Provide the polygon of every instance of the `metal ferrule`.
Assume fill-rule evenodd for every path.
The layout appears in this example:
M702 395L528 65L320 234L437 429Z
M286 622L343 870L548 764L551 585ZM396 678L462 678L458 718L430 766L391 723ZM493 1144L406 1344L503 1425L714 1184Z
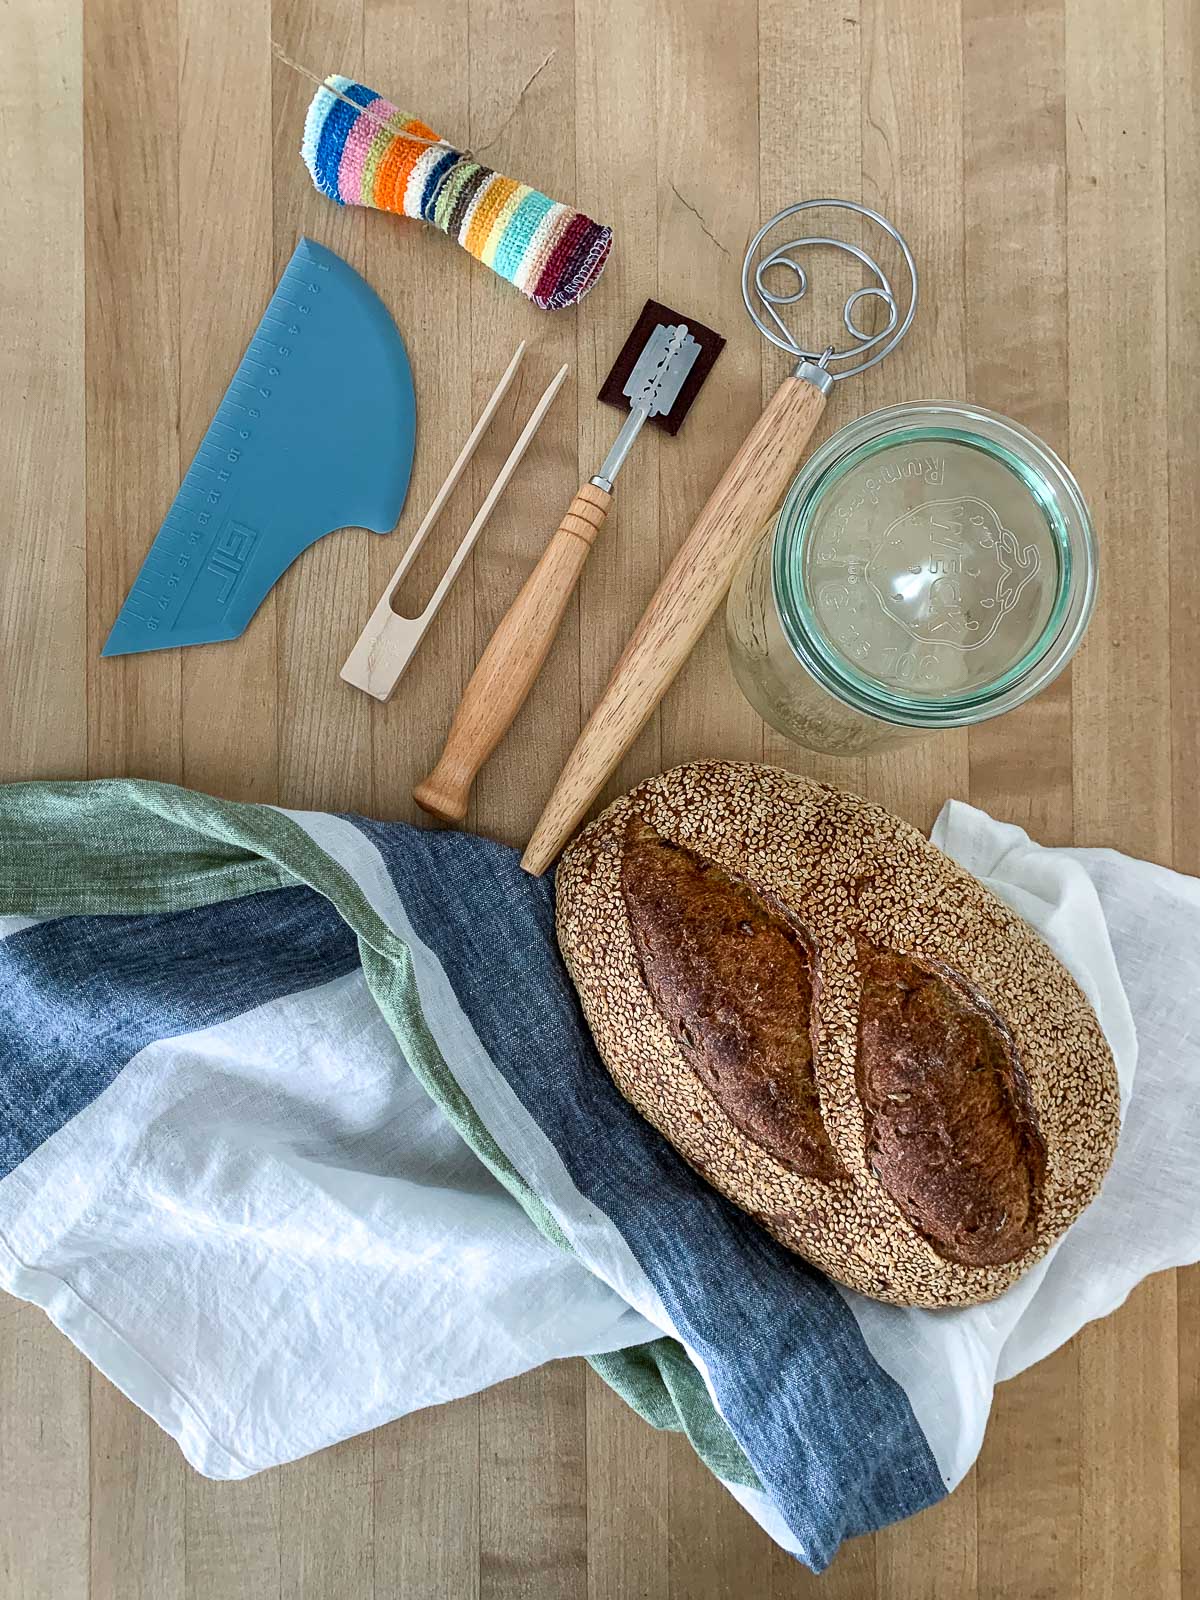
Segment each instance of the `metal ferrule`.
M811 384L827 397L834 385L834 377L826 368L813 361L806 359L800 361L794 370L793 376Z

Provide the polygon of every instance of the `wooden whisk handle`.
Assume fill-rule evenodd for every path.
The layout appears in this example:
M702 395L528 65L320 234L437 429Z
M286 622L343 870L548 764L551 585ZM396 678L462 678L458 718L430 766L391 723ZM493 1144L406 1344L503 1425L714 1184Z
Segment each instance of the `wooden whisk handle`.
M541 875L556 858L683 665L792 478L825 407L826 393L802 377L790 376L783 381L714 490L660 584L572 752L523 856L522 866L533 875Z
M497 627L475 669L456 712L442 754L430 775L414 790L414 799L423 809L449 823L460 823L465 817L473 781L519 712L544 662L611 501L610 494L590 483L584 483L523 587Z

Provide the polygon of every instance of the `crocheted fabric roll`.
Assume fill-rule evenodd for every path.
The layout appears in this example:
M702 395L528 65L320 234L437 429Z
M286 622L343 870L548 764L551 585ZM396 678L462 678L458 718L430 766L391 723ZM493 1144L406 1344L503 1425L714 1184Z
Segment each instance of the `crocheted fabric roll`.
M301 154L317 188L338 203L365 205L432 223L543 309L561 309L578 303L594 284L604 267L611 245L612 231L579 212L444 145L425 145L403 137L408 132L433 140L440 136L374 91L346 77L332 74L327 80L345 99L323 87L313 97L306 118Z

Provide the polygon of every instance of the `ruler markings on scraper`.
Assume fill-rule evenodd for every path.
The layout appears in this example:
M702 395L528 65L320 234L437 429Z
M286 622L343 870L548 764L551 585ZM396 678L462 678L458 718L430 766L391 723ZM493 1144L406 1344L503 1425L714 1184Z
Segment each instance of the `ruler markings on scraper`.
M129 613L153 632L174 623L200 575L212 561L215 543L224 526L220 508L236 486L237 469L252 449L257 427L267 416L273 395L272 385L247 373L248 367L262 367L263 379L284 377L282 365L291 355L291 348L263 337L260 322L181 484L172 507L131 588L126 603ZM280 282L312 296L310 300L286 301L303 316L311 316L321 286L312 280L311 271L329 272L324 263L312 263L299 271L289 266ZM303 337L307 325L272 316L292 339ZM214 442L210 436L213 427L223 427L232 437L227 445ZM214 486L201 477L207 472L218 478ZM244 419L230 416L235 409L244 413Z

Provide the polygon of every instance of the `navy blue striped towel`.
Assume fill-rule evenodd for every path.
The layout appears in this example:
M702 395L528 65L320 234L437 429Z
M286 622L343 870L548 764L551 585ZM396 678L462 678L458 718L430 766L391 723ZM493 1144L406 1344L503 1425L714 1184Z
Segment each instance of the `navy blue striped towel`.
M904 1312L837 1290L702 1183L620 1097L598 1059L554 945L552 884L523 875L511 850L468 835L235 804L152 783L24 784L0 790L0 1285L37 1305L211 1476L240 1477L561 1356L581 1354L654 1426L684 1429L704 1462L778 1542L820 1570L845 1539L918 1511L954 1486L978 1451L995 1381L1034 1361L1116 1303L1144 1273L1197 1254L1200 1115L1175 1035L1152 1033L1163 990L1200 995L1196 882L1104 852L1047 851L965 806L947 807L934 838L1039 926L1089 991L1114 1046L1128 1104L1119 1158L1101 1199L1050 1258L993 1306L952 1313ZM1151 1140L1165 1193L1157 1196L1138 1156ZM1140 959L1152 928L1158 964Z

